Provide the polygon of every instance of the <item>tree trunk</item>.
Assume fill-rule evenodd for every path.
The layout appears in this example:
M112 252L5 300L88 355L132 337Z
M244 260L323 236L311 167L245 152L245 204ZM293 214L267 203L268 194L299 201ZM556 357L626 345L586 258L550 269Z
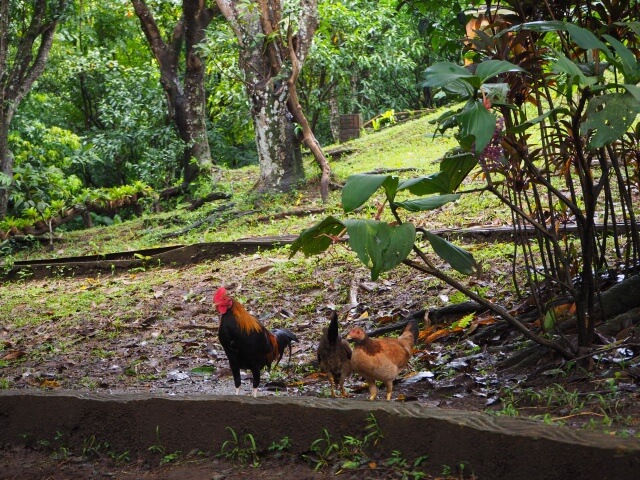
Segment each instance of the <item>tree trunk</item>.
M594 321L604 321L611 318L629 311L640 306L640 295L637 294L640 292L640 272L615 285L601 294L594 313L595 317Z
M10 0L0 0L0 167L0 172L12 179L13 175L14 157L8 146L8 139L10 124L17 108L25 96L31 89L35 81L43 72L51 48L56 27L68 4L67 0L52 2L48 0L34 0L25 10L30 12L30 17L11 20L10 14ZM0 181L0 219L4 218L8 212L9 190L4 181Z
M295 83L313 39L318 22L316 0L300 0L297 22L291 21L287 29L283 32L283 12L281 2L272 0L241 1L237 0L217 0L218 6L236 35L240 50L240 65L243 71L245 84L250 98L261 172L257 187L259 191L286 191L305 177L299 147L299 141L294 133L293 119L301 126L303 143L311 150L322 171L321 188L322 197L325 201L328 193L329 167L302 111L297 95ZM295 24L298 30L293 32L290 26Z
M8 147L8 126L7 122L2 121L0 129L0 173L5 175L10 179L13 175L14 156ZM4 178L0 178L0 219L4 218L8 210L9 190L8 186L2 187Z
M304 172L299 142L296 137L291 115L288 111L286 102L282 101L287 94L285 85L280 86L280 94L273 88L273 78L263 84L248 85L252 106L252 115L260 166L260 177L255 189L260 192L279 191L289 191L304 180Z
M160 81L166 95L169 109L169 114L185 146L182 162L183 178L183 186L187 186L201 173L209 171L214 163L212 158L207 136L204 81L204 66L194 47L205 39L205 30L216 12L213 8L208 8L203 0L183 0L183 16L174 27L169 44L164 41L152 13L144 1L132 0L133 6L151 50L158 63L161 75ZM185 59L184 72L180 65L180 57L184 41Z

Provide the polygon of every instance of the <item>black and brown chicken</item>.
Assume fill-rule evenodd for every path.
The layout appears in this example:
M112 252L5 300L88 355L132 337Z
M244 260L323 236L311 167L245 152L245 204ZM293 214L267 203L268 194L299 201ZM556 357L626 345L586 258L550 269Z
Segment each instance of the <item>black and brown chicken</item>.
M348 342L339 336L338 317L336 312L332 311L329 326L324 328L317 350L318 361L320 370L326 374L329 379L332 397L336 396L335 388L339 387L341 395L346 398L347 394L344 388L344 381L352 372L351 361L352 351Z
M229 297L225 288L221 286L216 292L213 300L217 310L221 316L219 327L219 339L228 358L236 389L236 394L239 394L241 383L240 369L246 369L252 372L253 397L257 396L261 370L266 366L269 372L273 363L278 364L286 347L291 348L291 342L298 340L290 330L283 328L270 331L245 309L241 303Z

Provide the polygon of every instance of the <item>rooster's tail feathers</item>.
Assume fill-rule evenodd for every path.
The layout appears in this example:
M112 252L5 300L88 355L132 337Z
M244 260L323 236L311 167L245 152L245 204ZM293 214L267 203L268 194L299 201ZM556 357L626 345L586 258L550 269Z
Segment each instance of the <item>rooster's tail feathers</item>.
M272 331L273 335L276 337L279 346L285 346L290 344L290 343L298 340L295 334L288 329L284 328L279 328Z
M278 355L276 359L276 366L280 361L284 353L284 350L288 345L289 349L289 362L291 355L291 343L298 340L295 334L288 329L284 328L277 329L273 329L272 333L276 340L278 348Z

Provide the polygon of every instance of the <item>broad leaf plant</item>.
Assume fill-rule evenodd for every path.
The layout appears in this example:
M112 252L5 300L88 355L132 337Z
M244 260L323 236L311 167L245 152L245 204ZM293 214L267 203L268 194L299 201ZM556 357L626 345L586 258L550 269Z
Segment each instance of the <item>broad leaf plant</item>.
M438 174L407 179L381 174L357 174L349 177L342 191L342 204L345 215L359 210L381 189L394 221L381 220L380 207L374 218L338 218L331 216L301 233L292 246L291 254L317 255L325 251L345 234L350 247L370 270L372 279L402 263L445 281L511 324L523 335L554 350L567 359L578 358L592 343L601 273L607 269L612 257L629 265L637 265L640 243L630 189L638 182L639 139L636 118L640 108L640 64L630 44L637 44L640 23L617 23L615 32L596 34L569 21L540 21L518 24L495 35L522 44L510 50L512 59L498 58L488 50L471 68L444 61L426 68L424 86L440 90L457 103L437 120L439 133L452 129L460 146L442 159ZM434 265L427 247L460 274L473 275L479 267L470 252L427 230L403 220L404 213L434 210L461 197L461 185L471 173L486 180L483 190L494 194L511 210L515 237L520 239L521 258L527 273L526 290L535 300L545 327L536 331L510 314L505 308L482 297L450 273ZM576 306L577 343L564 335L551 306L566 298ZM622 218L622 240L616 239L613 254L607 250L609 235L598 234L595 223L597 209L604 210L604 228L615 228ZM578 225L575 236L562 229L570 222ZM533 240L526 236L526 230L534 230Z

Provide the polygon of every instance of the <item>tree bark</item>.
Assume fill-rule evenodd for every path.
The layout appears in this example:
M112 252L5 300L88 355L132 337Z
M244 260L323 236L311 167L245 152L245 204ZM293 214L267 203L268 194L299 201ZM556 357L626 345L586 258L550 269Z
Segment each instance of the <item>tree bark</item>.
M182 0L183 15L174 27L172 37L168 43L164 41L151 11L143 0L131 0L150 48L159 66L161 76L160 81L167 98L170 116L185 146L182 162L183 178L183 187L187 186L201 173L209 171L214 163L207 138L204 80L204 66L194 47L205 39L205 30L217 12L216 7L207 7L206 0ZM184 72L180 66L181 50L184 44L185 57Z
M321 192L324 200L328 193L329 166L311 130L297 98L296 81L310 47L318 22L316 0L301 0L298 5L297 18L298 31L282 31L282 4L274 0L256 0L250 3L234 0L217 0L218 6L236 35L240 48L240 64L244 74L245 85L250 99L261 173L259 182L256 186L259 191L287 191L305 178L300 150L300 142L294 130L294 119L302 129L302 140L311 151L322 169Z
M0 0L0 172L10 178L13 178L14 156L9 149L8 138L10 125L17 108L44 70L53 41L55 30L61 17L68 5L68 0L59 0L55 2L44 0L35 0L25 6L22 15L29 9L30 18L15 18L15 12L10 11L12 2L8 0ZM4 182L0 180L0 219L6 215L8 209L9 189L5 184L7 180L5 176ZM12 15L16 21L16 26L11 23Z

